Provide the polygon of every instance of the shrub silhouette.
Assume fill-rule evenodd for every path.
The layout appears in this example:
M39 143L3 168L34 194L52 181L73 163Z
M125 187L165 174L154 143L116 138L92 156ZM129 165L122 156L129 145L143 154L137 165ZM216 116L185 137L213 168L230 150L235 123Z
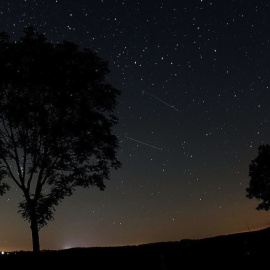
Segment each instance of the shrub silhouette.
M258 156L253 160L249 166L249 176L251 177L249 185L250 186L246 189L247 193L247 197L250 199L255 198L261 202L256 209L259 210L264 210L268 211L270 207L270 147L267 143L267 145L260 145L258 149Z

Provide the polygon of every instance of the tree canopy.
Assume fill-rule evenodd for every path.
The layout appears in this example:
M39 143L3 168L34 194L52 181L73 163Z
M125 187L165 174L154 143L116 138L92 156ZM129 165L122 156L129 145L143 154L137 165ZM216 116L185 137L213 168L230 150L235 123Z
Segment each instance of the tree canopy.
M4 32L0 34L0 166L0 195L4 194L11 186L12 181L23 191L24 200L19 205L19 211L24 219L28 220L31 224L32 234L34 226L38 230L52 220L55 207L67 196L72 195L76 187L84 187L97 186L100 190L104 190L105 186L104 180L110 179L110 168L117 169L122 165L118 160L116 152L118 145L117 137L113 133L113 127L119 122L114 113L120 91L116 89L106 82L106 77L109 72L108 63L99 57L92 50L85 48L80 50L77 44L65 41L55 44L48 42L43 34L38 34L34 28L29 27L24 30L24 35L17 41L10 41L9 35Z
M266 145L260 145L258 149L258 156L253 160L249 166L249 172L250 180L249 187L246 189L247 193L247 197L250 199L255 198L259 201L261 201L256 209L259 210L264 210L268 211L270 208L270 147L267 143Z

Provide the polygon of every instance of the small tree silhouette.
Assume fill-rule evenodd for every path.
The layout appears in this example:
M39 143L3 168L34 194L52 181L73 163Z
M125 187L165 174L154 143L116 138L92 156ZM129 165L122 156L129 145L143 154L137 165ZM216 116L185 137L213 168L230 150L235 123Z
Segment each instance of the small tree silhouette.
M116 153L118 146L118 139L112 132L112 128L118 121L113 112L117 103L117 98L120 92L104 81L109 71L107 63L88 49L79 50L77 45L66 41L55 45L47 41L44 35L37 33L33 27L29 27L24 30L24 35L18 42L11 42L7 33L0 33L0 180L0 195L4 194L11 186L12 180L22 192L24 199L19 205L19 211L24 219L30 222L32 234L33 250L37 252L40 250L39 237L39 230L49 221L53 220L53 214L57 205L67 196L71 196L77 186L84 187L96 186L103 191L105 187L104 180L110 178L110 168L118 169L122 164L117 160Z
M268 211L270 207L270 147L267 143L267 145L260 145L258 148L258 156L253 160L249 166L249 175L251 178L249 185L249 188L246 189L247 193L247 197L250 199L255 198L259 201L263 201L255 208L258 210L264 210Z

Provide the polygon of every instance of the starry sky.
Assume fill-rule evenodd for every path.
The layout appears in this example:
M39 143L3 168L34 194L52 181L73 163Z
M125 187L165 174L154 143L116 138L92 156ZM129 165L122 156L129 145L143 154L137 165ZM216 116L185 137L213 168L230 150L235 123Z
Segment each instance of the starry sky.
M256 157L258 145L270 142L270 111L269 107L270 89L269 65L270 55L270 2L257 0L96 0L7 0L0 2L0 31L7 31L13 40L19 39L25 26L32 25L54 43L66 40L79 44L80 48L89 47L109 63L110 73L106 80L122 92L115 113L120 120L114 131L121 145L118 151L119 159L123 164L121 169L112 172L105 191L100 191L96 188L80 189L71 197L64 200L57 208L54 221L40 231L41 249L56 249L79 247L133 245L145 243L186 239L195 239L262 228L270 225L269 213L256 210L257 202L247 199L245 190L249 184L248 167L250 161ZM17 206L22 197L20 191L15 188L0 199L0 250L32 250L30 226L17 213Z

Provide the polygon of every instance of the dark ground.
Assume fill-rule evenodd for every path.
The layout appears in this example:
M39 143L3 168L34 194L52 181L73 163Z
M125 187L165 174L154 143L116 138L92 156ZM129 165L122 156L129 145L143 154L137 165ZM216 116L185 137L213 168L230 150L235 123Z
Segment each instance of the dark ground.
M31 269L99 269L163 269L196 269L203 266L213 269L260 269L264 264L264 269L269 269L270 249L270 227L264 230L216 237L198 240L183 240L179 242L170 242L149 244L137 246L97 248L75 248L66 250L52 251L44 251L36 255L31 252L14 252L4 255L0 255L0 269L7 267L10 269L20 268Z

